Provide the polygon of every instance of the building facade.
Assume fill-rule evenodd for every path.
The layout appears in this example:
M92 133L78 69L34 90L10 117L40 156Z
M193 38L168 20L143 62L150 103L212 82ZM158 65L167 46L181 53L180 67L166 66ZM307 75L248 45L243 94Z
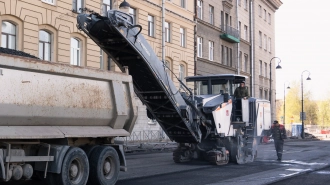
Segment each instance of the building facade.
M283 3L279 0L225 0L221 1L213 0L196 0L196 20L197 24L196 39L196 53L197 57L196 70L196 75L223 74L227 73L232 74L240 74L248 77L246 84L250 91L250 95L259 98L266 99L270 99L270 89L271 91L271 98L272 110L275 110L275 71L278 61L272 60L275 55L275 13Z
M123 0L32 0L0 0L0 19L1 25L0 29L1 35L0 39L1 47L9 48L23 51L46 61L64 63L86 67L98 68L105 70L120 70L94 42L76 27L76 18L78 14L82 12L82 8L87 8L103 15L110 9L118 9ZM164 6L165 29L164 30L166 34L164 48L165 64L168 68L167 70L177 87L179 87L178 78L184 81L184 77L194 75L194 30L195 26L194 17L194 1L186 0L166 0ZM135 23L143 27L142 33L161 60L162 56L162 0L127 0L130 5L130 9L124 11L131 14L134 18ZM137 121L135 130L145 130L160 129L158 125L154 121L147 119L145 106L138 102L139 108L139 116Z

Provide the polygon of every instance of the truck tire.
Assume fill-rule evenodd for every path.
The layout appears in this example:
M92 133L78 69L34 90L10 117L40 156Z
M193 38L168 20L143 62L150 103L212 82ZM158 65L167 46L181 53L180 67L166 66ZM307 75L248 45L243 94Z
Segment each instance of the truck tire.
M94 150L97 146L98 148L98 145L85 145L80 147L86 154L88 158L89 160L91 155L91 154Z
M119 157L116 150L113 147L109 146L100 146L96 148L95 148L92 153L90 157L90 174L88 182L89 185L113 185L117 182L119 173L120 167Z
M80 148L76 147L71 147L67 152L63 160L61 171L61 173L59 174L52 173L48 173L46 182L51 185L55 184L58 185L85 185L87 182L89 174L89 165L88 158L85 152Z

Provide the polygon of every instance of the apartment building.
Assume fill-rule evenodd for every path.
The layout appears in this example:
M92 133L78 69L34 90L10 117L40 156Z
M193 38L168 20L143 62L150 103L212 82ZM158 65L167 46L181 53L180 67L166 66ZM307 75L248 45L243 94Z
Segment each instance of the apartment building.
M38 57L43 60L51 62L65 63L78 66L98 68L106 70L120 70L95 43L76 27L76 18L78 14L82 12L82 8L87 8L103 15L110 9L118 9L123 0L17 0L0 0L0 19L1 25L0 30L1 34L0 41L2 47L20 50ZM164 5L165 25L165 65L170 69L166 69L178 88L179 86L177 78L183 81L186 76L194 75L194 1L186 0L166 0ZM130 4L130 8L124 11L131 14L134 18L135 23L143 27L142 33L148 41L158 56L162 59L162 0L127 0L126 2ZM147 118L145 106L139 101L139 116L136 125L137 130L159 129L158 124Z
M271 60L275 56L275 13L283 3L279 0L224 0L220 1L214 0L196 0L196 19L197 23L196 44L196 53L197 57L196 70L196 75L222 74L226 73L243 75L248 77L246 84L249 87L251 95L258 98L269 99L271 89L271 96L275 98L276 76L275 68L279 60ZM275 110L275 99L271 100L273 110Z

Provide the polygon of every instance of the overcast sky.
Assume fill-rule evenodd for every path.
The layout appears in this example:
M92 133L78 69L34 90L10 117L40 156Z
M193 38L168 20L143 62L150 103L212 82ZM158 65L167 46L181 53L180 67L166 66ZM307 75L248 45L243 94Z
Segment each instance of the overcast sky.
M282 69L280 70L276 70L276 78L277 82L276 87L277 98L283 98L283 90L285 82L297 81L301 84L301 74L304 70L308 70L311 74L310 76L312 80L308 81L305 80L308 76L308 71L303 74L304 79L304 91L311 90L314 98L315 99L323 99L326 97L330 97L330 14L330 0L280 0L284 3L275 14L275 41L276 57L280 57Z

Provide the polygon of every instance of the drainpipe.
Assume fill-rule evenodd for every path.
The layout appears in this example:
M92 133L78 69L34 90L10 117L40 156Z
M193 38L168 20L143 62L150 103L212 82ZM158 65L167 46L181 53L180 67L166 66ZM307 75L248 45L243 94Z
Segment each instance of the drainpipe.
M236 46L237 46L237 74L240 75L240 68L239 53L240 45L238 42ZM239 16L238 11L238 0L236 0L236 21L237 19L236 23L237 21L236 25L238 31L239 29L239 19L238 14ZM239 31L239 36L238 36L240 40L240 33Z
M165 0L162 0L162 59L164 66L165 64Z
M195 12L194 19L195 24L194 29L194 76L198 75L197 74L197 0L194 1L195 5L194 12Z
M250 87L251 85L250 92L251 96L254 97L255 95L255 86L254 65L255 65L254 58L254 24L253 13L254 15L253 8L253 0L250 0L249 5L250 3L249 10L249 17L250 41L250 75L251 73L250 82Z

